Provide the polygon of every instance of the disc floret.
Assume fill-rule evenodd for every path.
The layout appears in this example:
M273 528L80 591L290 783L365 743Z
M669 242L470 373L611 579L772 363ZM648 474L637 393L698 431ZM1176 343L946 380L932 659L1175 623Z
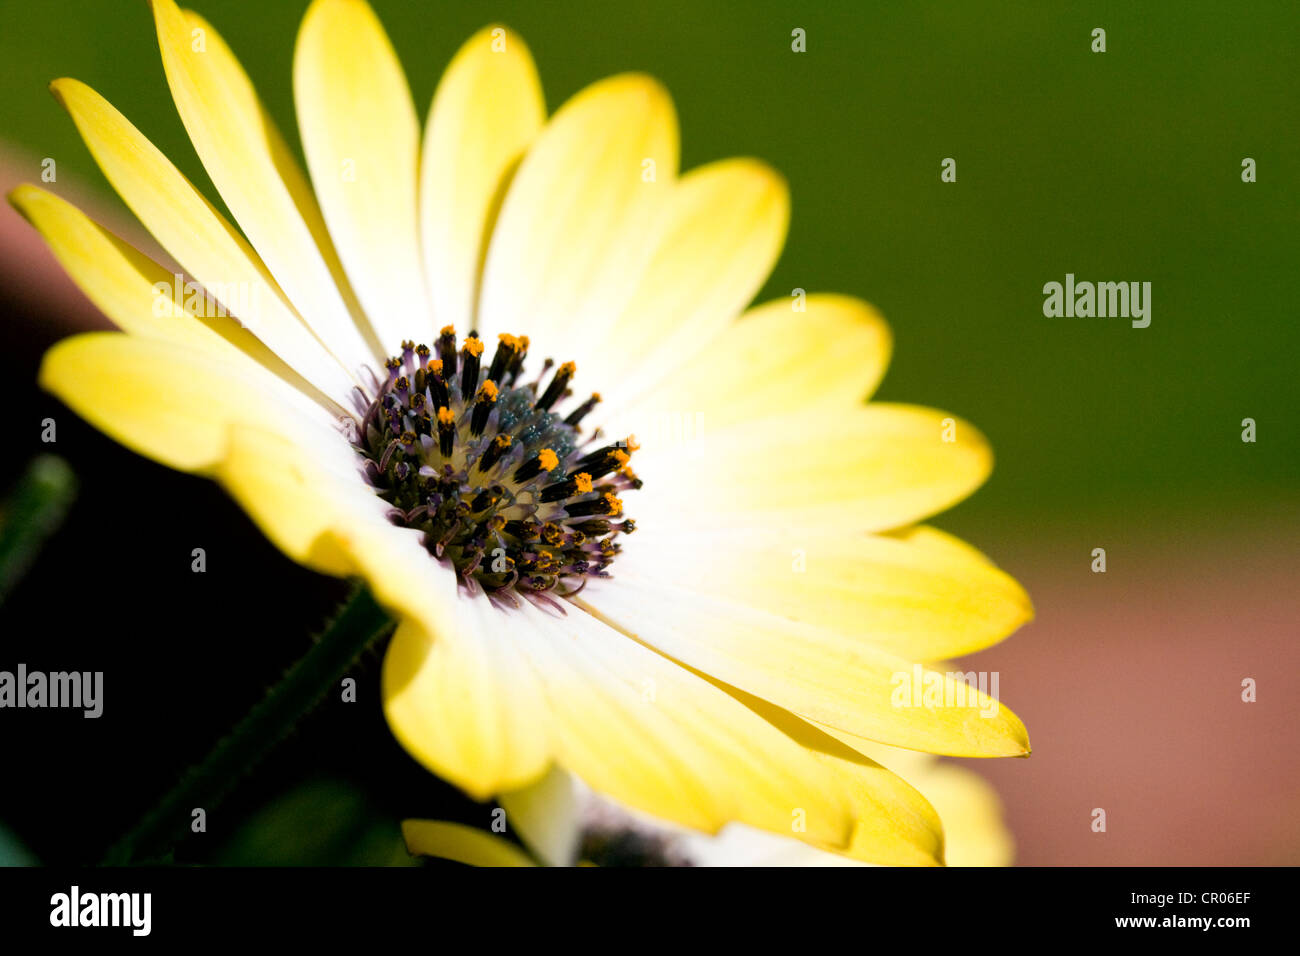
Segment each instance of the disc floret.
M495 594L552 592L561 596L577 592L590 577L609 577L609 566L621 548L617 536L634 531L634 521L625 517L621 493L641 486L627 464L638 445L632 437L599 446L600 430L583 437L580 424L601 400L595 393L562 418L555 409L571 396L576 364L561 363L544 390L539 380L520 385L529 338L502 334L490 363L483 363L484 343L473 331L459 345L453 327L443 328L433 348L408 342L385 363L386 376L367 397L355 447L363 459L366 478L392 507L392 521L421 531L430 554L452 566L464 586ZM548 359L543 365L543 379L554 363Z

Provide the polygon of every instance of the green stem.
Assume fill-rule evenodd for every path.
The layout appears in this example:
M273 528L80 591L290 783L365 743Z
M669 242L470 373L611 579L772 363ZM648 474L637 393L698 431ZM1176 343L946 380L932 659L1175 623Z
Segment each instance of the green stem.
M33 459L9 499L3 505L3 520L0 524L0 604L35 561L46 540L59 528L76 495L77 481L71 469L61 458L46 454Z
M360 585L313 647L291 667L268 695L243 718L230 734L217 743L202 764L190 770L162 801L106 854L102 865L126 865L137 859L152 859L165 855L189 830L194 808L210 812L239 779L277 745L303 716L313 709L371 643L393 624L386 612L376 604L366 588Z

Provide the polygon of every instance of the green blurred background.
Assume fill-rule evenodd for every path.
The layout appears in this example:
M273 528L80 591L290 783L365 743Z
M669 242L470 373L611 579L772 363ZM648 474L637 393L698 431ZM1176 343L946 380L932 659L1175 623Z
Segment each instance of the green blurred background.
M977 424L992 440L999 462L987 487L937 523L971 539L1028 583L1041 620L1017 639L1048 650L1003 679L1004 694L1035 732L1036 762L1050 745L1063 700L1088 696L1062 687L1052 641L1098 639L1097 696L1129 653L1114 635L1153 647L1153 661L1176 659L1189 637L1168 617L1125 619L1157 591L1222 607L1229 632L1204 635L1208 649L1265 637L1264 650L1239 667L1294 667L1296 531L1300 526L1296 303L1300 301L1300 17L1296 3L789 3L427 2L372 0L398 49L422 114L445 64L463 40L487 22L501 21L520 31L534 52L551 110L596 77L631 69L655 73L673 92L682 124L683 167L739 153L763 157L789 177L794 214L786 249L761 298L788 296L795 287L857 294L879 305L895 332L895 356L879 396L947 408ZM54 76L72 75L98 88L218 203L171 104L145 3L3 0L0 136L34 158L56 157L61 178L110 191L45 85ZM287 136L296 141L290 78L294 35L306 3L205 0L196 6L234 47ZM1043 286L1071 272L1080 280L1149 281L1153 286L1151 327L1134 330L1125 319L1043 317ZM1294 788L1297 761L1275 756L1294 708L1237 729ZM1070 785L999 767L994 773L1005 789L1061 795ZM1069 862L1066 849L1034 854L1051 829L1020 829L1023 855L1036 862ZM1241 605L1280 588L1286 602L1255 619ZM1096 546L1111 552L1106 591L1087 569ZM1012 795L1013 817L1068 812ZM1221 815L1277 796L1227 794ZM1179 838L1170 836L1139 861L1166 862ZM1211 655L1205 670L1235 685L1237 671ZM1194 721L1170 732L1190 748L1202 748ZM1163 692L1148 685L1146 716L1163 711ZM939 181L944 157L957 160L957 182ZM1257 421L1257 442L1241 442L1242 418ZM1106 53L1090 50L1095 26L1107 30ZM806 30L807 52L791 52L792 29ZM1257 162L1257 183L1240 179L1245 156ZM1139 709L1120 725L1139 728L1146 719ZM1191 763L1158 770L1174 778Z

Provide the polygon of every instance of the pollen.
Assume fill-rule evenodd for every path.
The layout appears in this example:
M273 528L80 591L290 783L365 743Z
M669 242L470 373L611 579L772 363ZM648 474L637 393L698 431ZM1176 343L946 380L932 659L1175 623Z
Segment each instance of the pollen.
M573 400L574 361L543 363L543 377L525 385L524 363L531 343L526 335L499 334L491 360L476 332L458 341L454 326L445 326L431 347L403 341L401 353L384 362L385 374L365 397L366 407L354 445L367 481L390 506L390 521L419 531L431 558L454 569L463 588L492 595L494 603L511 605L519 595L543 602L542 594L573 595L592 577L605 577L622 546L616 539L635 530L631 519L616 521L625 510L620 494L642 486L627 464L638 446L633 438L599 444L600 429L584 429L583 420L601 402L600 394Z

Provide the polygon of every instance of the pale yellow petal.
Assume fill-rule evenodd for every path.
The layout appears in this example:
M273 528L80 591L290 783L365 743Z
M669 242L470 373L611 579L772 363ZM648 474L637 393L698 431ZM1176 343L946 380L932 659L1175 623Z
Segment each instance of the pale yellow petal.
M420 820L405 820L402 825L403 835L410 853L414 855L438 857L477 867L527 867L536 865L528 855L515 845L494 835L466 825L444 821Z
M935 561L945 564L954 563L960 566L972 562L992 564L991 560L974 546L948 533L927 525L917 525L911 527L897 529L887 532L888 536L904 542L913 547L925 549Z
M437 88L424 135L419 203L424 264L437 325L451 324L463 333L472 328L481 272L491 230L512 172L545 121L545 103L534 63L522 39L504 27L491 26L476 33L453 58Z
M175 276L61 198L35 186L21 185L9 194L10 203L42 234L61 265L93 303L120 328L135 335L163 339L194 348L211 350L217 355L235 361L242 355L305 393L313 395L328 408L333 404L232 317L208 314L207 301L190 280L177 281Z
M948 866L973 867L997 867L1010 866L1014 860L1015 842L1004 821L1001 799L992 785L972 770L944 761L939 761L923 774L915 776L913 780L935 807L943 822L945 841L945 860Z
M621 75L595 83L573 97L551 119L526 154L508 190L487 253L477 325L485 340L492 342L499 333L528 334L534 345L534 354L582 359L575 350L593 323L603 323L621 310L631 295L655 245L654 237L663 225L666 197L676 179L679 131L670 98L659 82L642 75Z
M336 467L341 453L353 454L344 439L332 429L330 415L296 391L245 365L238 365L163 340L147 339L116 332L93 332L63 340L46 352L39 375L40 383L91 424L133 450L176 469L209 474L227 453L229 428L233 423L274 431L313 451L324 467Z
M394 354L403 340L431 341L434 326L422 271L417 218L417 168L419 152L419 124L405 75L381 23L365 0L315 0L305 15L297 40L293 72L295 103L306 160L329 232L352 286L381 342Z
M807 410L819 405L847 408L866 399L877 386L888 364L892 341L888 327L875 308L857 299L833 294L811 294L804 300L804 311L795 311L793 298L778 299L750 310L705 344L693 359L680 365L668 364L672 371L637 400L658 421L676 421L683 430L700 434L757 418ZM644 436L648 440L657 430L651 427Z
M50 86L56 97L68 111L104 175L152 235L195 278L270 349L333 400L344 406L354 381L284 299L283 293L243 237L135 127L93 90L76 80L60 79Z
M523 787L540 776L550 763L549 732L550 717L536 677L517 647L519 636L485 598L456 598L454 573L450 567L435 566L441 590L419 594L420 600L455 610L447 612L448 624L432 637L410 620L401 624L384 659L383 692L388 724L403 747L428 768L480 800L498 792Z
M624 310L612 323L585 325L581 337L591 339L601 375L618 382L618 389L609 394L609 408L616 409L718 336L750 302L768 276L783 246L789 219L789 193L784 179L766 164L752 159L727 159L694 169L681 178L668 198L665 225L648 266Z
M499 794L499 800L507 815L507 823L538 858L548 866L569 866L575 863L581 840L583 822L581 814L585 796L591 792L568 772L553 765L545 775L527 787Z
M275 432L236 423L228 427L226 452L212 473L267 536L284 553L301 564L325 574L350 577L362 571L352 552L358 526L382 526L386 506L359 477L333 474L303 448Z
M465 600L459 616L446 618L431 641L408 623L399 630L384 665L385 709L395 735L417 759L480 799L533 782L546 770L547 754L598 790L630 806L685 825L713 831L732 818L787 833L797 820L806 826L809 838L847 845L852 828L844 800L814 757L729 695L572 608L564 617L521 601L518 608L501 610L481 600ZM445 609L449 600L432 578L433 592L421 595L425 603ZM530 669L543 691L539 702L525 669ZM448 571L442 590L456 588Z
M744 705L706 681L572 608L563 616L524 605L522 618L534 626L513 628L519 647L527 654L543 682L550 707L556 760L596 790L629 807L711 833L733 818L776 832L790 833L798 826L806 827L806 838L845 843L849 821L843 796L833 787L815 758Z
M43 236L58 262L90 300L119 327L136 335L159 338L195 348L206 348L227 356L228 341L217 331L223 324L238 328L234 319L204 321L185 307L184 291L177 299L174 278L158 264L92 220L69 202L34 185L22 184L8 194L9 203Z
M349 291L309 184L237 59L212 25L190 11L181 12L173 0L151 0L165 74L179 113L205 169L244 233L298 311L327 346L350 370L381 357L377 342L348 304Z
M352 558L352 542L361 534L395 533L385 518L386 506L361 479L353 450L334 428L330 415L237 354L238 361L215 358L212 353L158 338L144 338L122 333L92 333L62 340L45 355L39 382L85 419L127 447L171 467L207 475L219 480L274 543L296 561L326 574L348 575L369 571Z
M950 866L1009 866L1013 862L1015 842L1005 823L1001 800L993 786L975 771L959 764L927 754L898 749L859 738L834 729L822 728L828 734L857 751L888 767L926 796L943 821L945 861Z
M967 545L936 551L933 538L914 528L907 537L855 533L849 529L802 524L796 521L765 520L717 531L695 530L690 548L680 547L680 531L675 527L638 521L638 531L618 560L618 570L667 584L688 582L693 589L863 641L873 647L911 660L932 661L973 653L1001 640L1032 618L1032 606L1021 585Z
M934 806L916 788L867 755L848 744L842 735L835 735L770 702L732 687L728 692L807 750L829 774L832 783L849 801L853 825L851 839L846 845L798 837L821 849L845 854L856 860L886 865L931 866L944 862L941 819ZM712 682L724 687L715 677Z
M878 649L866 642L681 587L645 581L621 570L614 581L593 581L575 601L623 631L702 672L810 720L891 745L957 756L1019 756L1029 752L1028 736L1020 719L977 687L967 687L948 675Z
M632 463L652 492L637 501L637 525L679 522L689 515L693 527L748 525L761 521L832 523L851 531L882 531L913 524L962 500L983 482L992 468L992 453L985 438L969 423L940 411L913 406L873 403L866 406L763 419L676 441L640 427L649 419L631 416L625 421L642 445Z
M847 748L842 750L832 748L821 754L821 758L853 801L855 827L848 847L839 847L823 844L823 848L862 862L894 866L934 866L946 861L946 842L941 813L924 794L878 764Z

